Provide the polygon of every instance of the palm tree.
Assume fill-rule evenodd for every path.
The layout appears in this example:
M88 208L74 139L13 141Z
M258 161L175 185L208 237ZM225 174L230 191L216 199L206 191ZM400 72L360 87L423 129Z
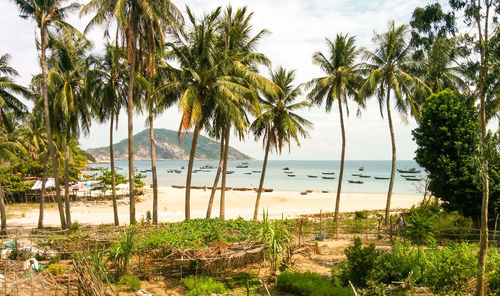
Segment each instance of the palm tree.
M13 125L11 121L12 115L21 116L26 112L26 107L16 95L20 94L29 97L30 95L28 90L12 81L12 76L17 76L18 72L8 64L10 58L9 54L0 55L0 137L5 137L2 135L13 131ZM0 162L17 159L15 152L18 145L10 142L6 139L0 139ZM0 208L1 220L0 235L7 235L7 225L5 205L1 181L0 182Z
M342 144L340 170L336 196L335 211L336 234L338 238L338 217L344 167L345 147L345 133L343 113L343 103L346 104L346 110L348 116L347 99L349 97L356 99L359 105L363 106L363 102L358 99L357 91L361 84L361 70L359 66L355 61L360 51L355 46L355 37L348 37L348 35L337 34L335 41L333 42L327 39L327 45L329 50L327 58L323 53L319 52L314 53L313 58L313 63L319 66L325 72L327 76L314 79L307 85L313 87L312 91L308 94L308 98L314 103L320 105L325 101L325 108L328 113L336 100L338 104L339 116L341 130Z
M270 73L271 80L283 91L276 96L264 94L261 103L262 114L258 116L251 125L250 129L254 133L256 140L263 136L265 145L265 153L262 171L255 206L253 219L257 221L260 200L264 182L267 165L268 155L271 149L275 149L277 153L281 153L283 147L288 143L289 149L292 141L300 146L299 136L305 138L309 136L308 129L312 128L312 123L294 112L298 111L302 108L311 106L306 100L295 103L297 99L302 93L301 88L292 86L295 78L295 70L289 71L279 66L275 71Z
M122 58L122 51L117 47L107 43L105 54L93 62L92 68L87 72L86 89L91 90L94 98L94 107L95 113L99 122L104 122L109 120L110 124L109 152L110 154L111 180L114 221L115 226L119 226L119 221L116 194L116 172L114 163L113 136L114 123L117 122L120 111L125 104L126 92L126 88L122 73L124 72L123 64L120 62Z
M57 159L56 159L50 120L50 116L48 92L48 73L46 59L46 52L50 34L49 29L53 27L60 28L66 31L77 31L64 21L68 14L79 8L79 3L72 3L66 6L62 6L65 0L13 0L18 6L20 11L21 17L26 19L30 18L34 20L39 30L40 38L40 59L42 70L43 81L42 90L44 106L44 112L45 124L48 141L49 154L52 160L53 175L55 180L56 194L61 224L62 229L67 228L60 190Z
M69 176L70 144L72 139L78 137L81 131L88 134L91 116L90 108L92 96L88 96L85 87L85 78L88 67L86 54L90 47L88 41L68 34L62 34L51 40L51 45L52 53L49 58L49 91L54 97L53 105L54 115L51 120L53 130L60 132L64 140L61 143L61 148L65 147L64 156L65 209L66 224L71 226L71 218L69 196Z
M162 1L146 0L114 1L116 0L92 0L82 8L80 15L86 15L96 10L96 15L92 18L85 31L96 25L105 24L107 34L107 29L113 21L116 21L117 25L126 44L127 54L127 59L129 66L129 71L127 97L128 133L128 154L129 174L130 224L136 224L135 209L134 168L133 118L134 100L134 82L137 71L137 54L141 43L141 48L154 46L151 42L156 42L156 40L143 40L152 36L162 39L166 29L174 29L179 28L182 18L181 14L175 5L169 0Z
M418 96L431 91L421 79L404 71L411 65L411 48L408 42L409 34L409 30L406 25L396 26L393 21L388 24L388 31L382 34L376 33L373 39L377 46L376 52L366 51L364 58L368 61L363 65L369 74L359 91L360 97L365 98L376 94L378 100L381 114L383 116L383 107L385 103L391 139L392 149L392 157L391 176L387 196L387 200L385 212L385 224L389 225L389 214L395 174L396 158L396 153L395 138L391 112L391 91L394 92L395 103L395 107L405 123L409 112L413 117L418 113Z

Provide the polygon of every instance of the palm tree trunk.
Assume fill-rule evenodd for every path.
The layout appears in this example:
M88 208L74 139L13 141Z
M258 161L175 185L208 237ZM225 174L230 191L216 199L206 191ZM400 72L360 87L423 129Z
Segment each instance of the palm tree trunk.
M396 161L396 150L394 130L393 127L390 106L390 89L388 84L386 104L388 117L389 128L391 137L392 153L392 157L391 176L389 184L389 189L388 189L386 206L385 213L385 224L389 226L390 220L390 214L391 200L394 182L395 175Z
M135 38L132 36L127 37L128 44L127 45L130 51L129 56L130 67L129 71L128 94L127 106L128 122L128 154L129 176L129 197L130 219L130 224L132 225L136 223L135 206L135 197L134 174L134 150L133 127L133 109L134 105L133 100L133 96L136 61L135 42ZM128 35L134 35L130 31Z
M211 192L207 209L206 218L206 219L210 219L212 210L213 206L213 203L216 191L216 187L217 187L222 169L223 169L224 155L225 148L224 143L224 139L225 138L221 137L220 146L220 157L218 167Z
M259 186L255 205L253 219L254 220L256 221L258 217L259 206L264 183L266 169L267 167L268 156L270 148L270 136L268 132L268 137L265 150L265 155L261 174Z
M156 158L156 150L155 146L154 133L153 120L152 113L150 113L150 132L151 154L152 175L153 183L153 224L157 224L158 222L158 185L157 181Z
M49 154L52 160L53 177L55 182L56 197L60 218L61 226L62 230L67 228L65 217L63 204L61 196L60 187L59 177L58 172L58 164L55 153L55 149L53 141L51 128L50 121L50 115L48 97L48 80L46 58L46 47L48 39L48 32L46 27L43 24L41 27L41 62L43 81L43 98L44 108L45 124L48 141Z
M48 155L44 161L44 167L42 176L42 180L41 193L39 203L40 203L39 210L38 229L42 229L43 227L44 213L44 209L45 189L47 176L48 166L48 162L49 158Z
M336 238L338 238L338 219L340 203L341 192L343 175L344 168L345 148L346 143L345 142L345 130L343 116L342 103L340 98L338 98L339 115L341 127L342 143L341 159L339 177L337 189L335 209L335 213L334 216L335 220Z
M70 150L69 146L70 138L69 130L66 135L65 159L64 177L65 181L65 197L66 219L66 225L69 227L71 224L70 203L69 200L69 164Z
M188 220L190 219L190 193L191 187L192 173L197 144L198 137L200 129L199 123L197 123L194 130L193 135L192 143L189 160L188 164L188 168L186 180L185 203L185 219Z
M116 190L115 168L114 163L113 139L113 137L114 113L111 114L110 123L110 147L109 151L110 155L111 177L112 195L113 206L114 220L114 225L117 226L119 225L118 211L117 207Z
M1 182L0 183L0 208L1 220L0 235L3 236L7 235L7 226L6 211L4 199L3 190Z
M223 220L225 219L225 198L226 186L227 166L228 158L229 142L230 130L230 126L228 126L226 130L225 137L225 141L224 158L222 175L221 188L220 212L220 219Z

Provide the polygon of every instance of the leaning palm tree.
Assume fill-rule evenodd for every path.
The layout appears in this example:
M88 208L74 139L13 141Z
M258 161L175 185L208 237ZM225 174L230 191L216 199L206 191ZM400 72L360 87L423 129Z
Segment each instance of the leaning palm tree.
M117 47L107 43L105 55L91 62L91 67L86 76L86 89L91 90L91 94L95 99L93 109L98 121L102 123L108 120L110 124L109 151L111 174L111 185L114 220L114 225L118 226L119 222L116 193L116 173L114 160L113 139L113 132L116 124L116 128L120 111L125 104L126 92L126 86L123 78L124 66L121 62L122 58L122 51Z
M279 66L275 71L270 73L271 79L282 91L279 95L272 95L264 94L261 100L261 104L262 114L258 116L252 124L250 128L257 140L263 136L265 145L265 153L262 171L255 206L253 219L257 220L261 195L263 188L268 157L270 150L274 149L277 153L281 153L282 149L287 143L290 149L291 141L300 146L299 136L305 138L309 136L308 129L312 129L312 123L299 115L295 112L305 107L309 107L310 103L306 101L295 102L302 93L301 88L292 86L295 78L295 70L288 71Z
M336 234L338 238L338 217L344 167L345 147L345 133L343 113L343 103L345 105L348 116L347 98L355 98L360 106L364 106L363 102L358 99L357 91L361 84L361 67L356 63L356 59L361 51L354 46L355 38L345 35L337 34L335 41L333 42L327 39L327 44L329 51L327 56L320 52L316 52L313 56L313 63L317 65L324 71L327 76L314 79L306 85L313 88L307 96L312 102L319 105L325 102L325 106L326 112L330 112L331 108L336 100L338 104L339 116L341 130L342 142L341 159L339 176L336 196L335 211Z
M394 92L395 107L405 123L409 112L414 117L418 112L418 107L417 96L422 96L426 93L430 93L430 89L426 85L421 79L406 72L404 69L408 69L412 62L411 58L411 48L408 41L409 37L409 30L406 25L396 26L393 21L389 23L387 32L380 34L376 33L373 39L377 46L376 52L366 51L364 58L368 61L363 65L369 74L359 91L360 97L365 98L375 95L378 101L381 115L383 115L383 107L385 103L392 147L392 159L391 174L387 196L385 215L385 224L389 225L389 214L395 174L396 164L396 148L394 131L391 112L391 92Z
M148 42L144 42L144 37L153 36L162 39L167 29L175 29L179 28L182 18L181 13L171 1L137 0L124 1L108 0L92 0L84 6L80 14L85 15L95 11L96 13L88 25L85 31L88 31L92 26L104 24L106 28L105 33L106 35L111 23L115 20L121 33L122 39L126 44L127 54L127 59L129 67L127 98L128 132L128 146L130 217L130 224L136 224L135 209L134 164L133 123L134 97L134 82L138 68L137 61L139 48L145 48L144 46L152 46Z
M48 141L49 154L52 160L53 177L55 178L56 195L60 217L61 225L63 229L67 227L65 217L60 191L58 171L58 165L56 157L50 120L50 114L48 92L48 73L46 55L47 48L50 33L49 29L54 27L62 29L66 31L71 31L76 32L76 30L64 21L68 14L78 9L79 3L74 3L64 6L65 0L13 0L19 7L21 17L27 19L29 18L34 20L39 31L40 37L40 62L42 70L43 83L42 88L45 124Z

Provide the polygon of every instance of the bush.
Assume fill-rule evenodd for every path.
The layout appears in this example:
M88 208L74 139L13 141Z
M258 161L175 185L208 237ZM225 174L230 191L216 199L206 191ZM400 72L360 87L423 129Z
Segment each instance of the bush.
M366 287L368 280L371 280L373 273L373 269L380 253L375 249L375 245L371 244L364 248L360 239L355 237L354 241L354 245L346 248L344 252L347 257L347 261L345 267L341 272L340 276L345 285L349 279L354 285L361 287Z
M433 293L437 293L443 295L456 294L463 290L469 280L477 275L477 247L470 244L458 244L454 243L440 250L436 248L427 250L427 263L424 272L424 283Z
M380 282L388 285L394 281L402 281L407 279L412 271L411 282L420 284L422 280L423 271L425 263L425 253L420 253L419 251L412 247L410 243L403 244L396 242L393 247L391 252L382 252L377 260L373 269L373 273L372 277L374 282Z
M129 275L126 275L121 278L117 285L120 286L125 286L129 292L134 292L139 290L140 288L141 290L141 283L139 279L137 277Z
M226 293L227 290L223 283L217 281L210 277L201 276L195 277L197 276L190 276L182 279L181 281L186 287L188 291L185 296L194 296L211 294L216 293L214 294L219 294Z
M434 235L436 231L436 220L435 216L420 210L416 210L412 209L406 221L406 234L409 240L413 243L419 246L430 244L435 242Z
M53 263L52 265L51 263L45 271L46 272L53 276L61 276L65 274L66 273L66 269L62 264L58 263Z
M346 295L352 295L351 289L342 287L333 283L325 276L310 272L301 273L291 272L284 272L279 275L277 279L277 287L279 291L292 293L296 295L307 296L324 296L335 295L339 296Z
M500 295L500 250L497 248L491 248L491 246L488 250L487 266L488 274L488 281L489 287L493 295Z

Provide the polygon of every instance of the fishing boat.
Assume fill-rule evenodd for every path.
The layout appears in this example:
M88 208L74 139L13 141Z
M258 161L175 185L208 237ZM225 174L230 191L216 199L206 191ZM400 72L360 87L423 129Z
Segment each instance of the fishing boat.
M251 172L246 172L243 174L250 175L253 173Z
M241 163L244 165L248 165L250 163L246 162Z
M312 193L314 191L312 190L306 190L307 193Z
M169 169L168 168L167 173L174 173L174 170L173 169Z
M297 175L293 174L289 174L286 176L290 177L294 177Z
M364 184L364 182L363 181L355 180L348 180L349 183L356 184Z
M423 179L419 178L404 178L408 181L420 181Z
M287 167L285 167L281 170L286 171L288 171L291 170Z
M285 174L293 174L293 172L291 171L284 171Z
M232 174L235 172L233 171L226 171L226 174Z
M174 170L175 173L179 174L183 171L180 170Z
M414 174L422 172L420 171L422 170L418 170L415 168L411 168L407 170L404 170L398 169L396 170L400 173L407 173Z
M412 178L416 176L414 175L405 175L401 174L401 177L406 178Z
M360 176L362 174L355 173L353 174L351 175L353 176Z
M391 178L387 177L376 177L376 176L373 178L380 180L387 180Z
M329 191L327 190L322 190L322 193L329 193Z
M364 171L365 169L363 166L358 169L360 171Z
M240 164L241 165L237 165L236 168L248 168L248 165Z
M371 176L367 175L360 174L359 176L358 174L358 177L363 178L371 178Z
M328 175L332 175L336 173L334 172L322 172L322 174Z
M315 175L306 175L310 178L316 178L319 176Z
M334 177L332 177L322 176L322 179L331 179L329 180L334 179L336 178Z
M261 173L261 171L257 170L255 170L251 172L255 173Z
M214 169L218 167L210 165L206 165L199 168L203 170L210 169Z
M183 167L182 165L181 169L185 169L184 165Z

